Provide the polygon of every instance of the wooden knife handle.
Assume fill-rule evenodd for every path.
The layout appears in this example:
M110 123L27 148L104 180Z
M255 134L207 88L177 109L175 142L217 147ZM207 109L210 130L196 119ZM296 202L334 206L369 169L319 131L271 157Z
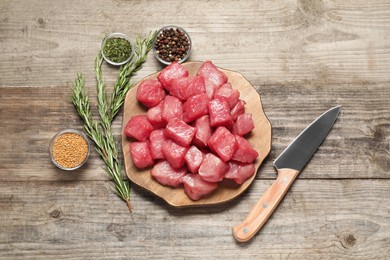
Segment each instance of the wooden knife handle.
M291 169L278 169L278 176L276 180L267 190L263 195L256 203L249 213L245 220L241 223L233 228L233 235L237 241L241 242L245 242L249 240L258 232L268 219L276 208L284 196L299 173L299 171Z

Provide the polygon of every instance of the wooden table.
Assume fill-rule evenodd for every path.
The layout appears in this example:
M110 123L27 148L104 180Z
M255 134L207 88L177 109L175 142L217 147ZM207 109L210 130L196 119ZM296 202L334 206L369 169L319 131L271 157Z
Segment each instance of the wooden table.
M92 258L155 259L205 259L209 258L238 259L286 259L389 259L390 248L390 1L384 1L205 1L123 1L119 0L83 1L14 0L0 2L0 134L0 259L88 259ZM73 173L61 171L50 163L48 149L49 141L57 131L66 128L82 129L82 124L70 100L72 84L78 71L85 74L87 92L94 98L95 92L94 61L104 35L116 31L142 36L167 24L180 25L190 33L194 48L190 60L196 61L211 60L218 66L241 72L255 87L261 95L263 107L272 125L272 150L257 173L257 179L242 196L228 203L216 206L179 209L171 207L150 193L134 185L130 194L134 210L130 214L125 204L112 192L112 183L103 169L103 163L94 150L86 166ZM248 243L240 244L232 237L231 228L243 219L256 201L276 178L272 162L297 134L324 110L339 104L343 106L339 118L325 141L293 185L279 207L260 232ZM133 83L162 68L150 53L142 70L133 78ZM104 79L110 90L117 76L117 70L104 64L103 69ZM114 122L114 133L120 141L122 111Z

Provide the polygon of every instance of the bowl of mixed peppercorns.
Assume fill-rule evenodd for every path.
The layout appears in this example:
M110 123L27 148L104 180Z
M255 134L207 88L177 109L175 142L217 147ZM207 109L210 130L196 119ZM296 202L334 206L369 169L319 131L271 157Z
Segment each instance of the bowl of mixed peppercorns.
M173 62L177 62L181 63L187 60L191 52L192 43L188 33L182 28L174 25L170 25L162 28L158 31L153 42L153 49L155 57L163 64L168 65Z

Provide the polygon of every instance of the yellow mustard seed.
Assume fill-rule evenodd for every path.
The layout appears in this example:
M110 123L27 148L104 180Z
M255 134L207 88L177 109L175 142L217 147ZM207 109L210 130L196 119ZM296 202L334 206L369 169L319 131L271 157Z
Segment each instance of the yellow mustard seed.
M74 133L64 133L57 138L54 143L53 150L53 157L56 162L63 167L68 168L72 168L80 165L86 158L88 154L88 146L87 142L81 135Z

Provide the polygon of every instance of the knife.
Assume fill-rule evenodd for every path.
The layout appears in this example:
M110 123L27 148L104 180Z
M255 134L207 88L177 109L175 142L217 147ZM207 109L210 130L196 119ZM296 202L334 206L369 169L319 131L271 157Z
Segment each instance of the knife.
M276 181L271 185L259 200L255 204L244 221L233 228L233 235L238 242L245 242L249 240L258 232L268 219L281 201L295 179L305 166L327 135L332 127L340 111L341 106L337 106L328 110L316 119L294 139L282 153L273 162L278 174Z

